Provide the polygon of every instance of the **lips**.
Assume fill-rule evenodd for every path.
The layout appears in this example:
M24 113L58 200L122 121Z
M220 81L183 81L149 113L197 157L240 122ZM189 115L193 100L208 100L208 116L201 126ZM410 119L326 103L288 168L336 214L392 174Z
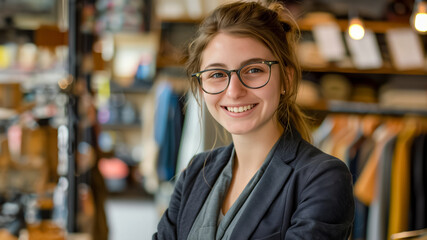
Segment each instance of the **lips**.
M249 105L234 107L224 107L227 111L235 113L240 113L245 112L253 108L254 106L255 108L255 104L251 104Z

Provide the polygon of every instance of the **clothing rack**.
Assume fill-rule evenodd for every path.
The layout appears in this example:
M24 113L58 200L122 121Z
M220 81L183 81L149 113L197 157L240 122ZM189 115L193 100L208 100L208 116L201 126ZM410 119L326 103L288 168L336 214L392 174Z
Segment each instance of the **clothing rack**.
M426 190L426 180L427 170L422 160L426 156L424 143L427 135L427 119L423 116L380 116L376 114L339 114L335 115L330 114L322 123L314 133L314 144L324 151L342 160L346 163L353 175L356 210L353 235L353 239L390 239L390 236L399 232L426 228L427 220L422 206L425 199L420 204L419 199Z
M411 109L391 108L387 108L383 107L378 104L374 103L352 102L336 101L329 101L326 108L326 112L331 113L359 114L370 114L388 116L401 116L410 115L423 116L427 116L427 109L423 110L424 109Z

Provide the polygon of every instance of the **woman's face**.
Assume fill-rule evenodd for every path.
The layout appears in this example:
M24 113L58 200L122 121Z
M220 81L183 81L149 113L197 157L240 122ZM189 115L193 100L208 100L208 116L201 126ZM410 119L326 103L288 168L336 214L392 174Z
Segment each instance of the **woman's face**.
M249 89L242 84L234 71L231 75L231 80L227 89L222 93L215 95L208 94L203 91L203 96L206 104L209 111L216 121L220 123L227 131L234 135L257 134L268 134L278 130L280 126L275 115L277 109L279 104L280 94L283 90L280 80L279 65L275 64L271 66L271 74L270 81L264 87L257 89ZM201 70L216 68L220 68L230 70L238 69L244 65L253 62L258 62L264 60L269 61L273 61L277 60L266 46L254 38L236 36L225 33L219 33L210 42L202 54Z

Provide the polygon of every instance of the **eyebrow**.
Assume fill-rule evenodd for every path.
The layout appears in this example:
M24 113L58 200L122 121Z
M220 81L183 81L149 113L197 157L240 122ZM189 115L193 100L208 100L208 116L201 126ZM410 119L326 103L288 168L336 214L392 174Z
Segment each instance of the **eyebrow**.
M248 64L256 62L266 61L266 59L260 58L253 58L246 60L240 63L240 67L245 65ZM212 63L208 65L203 69L205 70L211 68L218 68L216 67L222 68L226 68L226 65L223 63Z

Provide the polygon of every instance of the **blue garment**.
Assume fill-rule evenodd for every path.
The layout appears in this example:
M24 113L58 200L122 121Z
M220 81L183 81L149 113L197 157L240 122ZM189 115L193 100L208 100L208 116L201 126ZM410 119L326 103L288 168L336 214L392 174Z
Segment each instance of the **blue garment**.
M179 97L173 90L170 84L164 83L157 88L157 106L155 114L155 126L154 134L155 140L159 147L159 151L157 167L158 176L160 181L170 181L175 175L179 147L182 131L183 118L181 105L180 104Z

